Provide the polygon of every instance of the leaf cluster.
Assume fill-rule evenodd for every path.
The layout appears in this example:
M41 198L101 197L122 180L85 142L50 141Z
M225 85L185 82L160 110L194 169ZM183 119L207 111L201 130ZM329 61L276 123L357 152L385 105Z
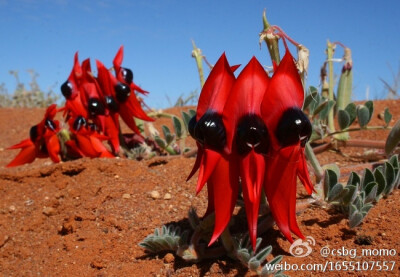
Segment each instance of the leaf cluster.
M169 251L176 252L178 248L183 246L187 244L188 238L188 232L184 231L182 232L179 226L175 227L172 225L166 226L164 225L160 228L156 228L153 234L148 235L143 241L138 244L146 250L152 253L157 253L165 251Z
M365 169L362 178L355 172L351 173L346 185L339 183L340 173L338 168L332 167L326 170L324 181L324 200L336 207L348 216L350 228L358 226L363 220L373 205L383 197L387 196L396 188L400 187L399 155L393 155L387 162L377 167L372 171L369 169Z
M188 136L189 132L188 126L190 119L197 113L193 110L191 108L188 112L182 111L182 118L173 115L171 117L173 129L173 133L168 126L164 125L162 127L163 138L158 135L154 135L154 140L158 147L167 153L171 155L177 155L181 154L183 149L183 153L184 153L191 149L185 147L184 142L185 138ZM177 143L180 142L180 145Z
M276 271L271 271L272 266L278 263L283 259L283 255L279 255L268 261L266 260L267 256L271 254L272 250L272 246L268 246L259 250L262 240L261 238L257 238L255 251L253 251L250 241L249 236L247 235L242 238L243 239L236 240L235 255L240 262L245 266L251 270L256 272L260 276L277 276L281 277L286 276L282 270Z

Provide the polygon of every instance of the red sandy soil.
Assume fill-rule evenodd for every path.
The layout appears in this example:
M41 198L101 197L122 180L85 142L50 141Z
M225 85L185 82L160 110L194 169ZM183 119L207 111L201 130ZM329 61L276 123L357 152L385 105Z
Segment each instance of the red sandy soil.
M107 159L81 159L54 165L49 159L37 160L33 163L15 168L4 168L18 152L5 149L28 137L30 126L40 121L44 113L44 109L15 109L1 108L0 116L0 276L7 276L254 276L238 262L227 258L203 261L197 264L191 264L169 254L149 255L137 244L163 224L175 224L188 229L187 212L190 207L195 207L200 215L206 210L206 188L196 197L195 192L196 175L189 182L185 181L194 163L194 158L158 156L149 160L136 161L123 158ZM277 255L284 255L283 262L299 265L343 261L362 262L385 261L396 261L393 271L368 270L364 271L329 271L326 276L400 276L400 234L400 194L397 189L392 195L379 201L359 227L351 230L345 217L331 209L313 205L298 216L299 225L304 235L313 237L316 243L311 254L303 258L293 257L289 252L290 244L275 227L263 235L264 245L273 245L273 251L268 260ZM341 167L353 165L359 171L371 156L367 149L346 147L340 152L327 151L317 155L322 164L335 163ZM376 115L388 107L394 116L391 125L400 118L399 101L376 101L372 125L384 125ZM322 258L319 250L325 246L335 249L356 249L358 257L343 256ZM385 140L388 130L351 133L352 138ZM362 249L394 249L395 255L366 257L361 255ZM320 276L322 271L288 271L289 276ZM356 243L363 236L370 236L371 245L360 245ZM154 199L149 196L151 191L159 191L160 199ZM163 119L156 121L156 128L170 120ZM172 109L167 111L178 114L180 109ZM172 199L163 199L168 192Z

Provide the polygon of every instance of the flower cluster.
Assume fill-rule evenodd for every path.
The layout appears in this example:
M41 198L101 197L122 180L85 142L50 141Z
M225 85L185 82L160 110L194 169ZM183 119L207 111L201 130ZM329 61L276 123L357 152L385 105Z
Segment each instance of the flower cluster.
M114 74L104 66L102 62L96 60L98 74L96 78L92 72L89 58L79 64L78 53L75 54L73 68L66 82L61 85L61 91L66 100L65 106L59 109L54 103L47 110L43 119L39 124L32 127L30 131L30 138L10 147L9 149L21 149L20 153L6 166L8 167L16 166L32 162L37 158L49 157L55 162L59 162L60 158L99 157L114 157L120 153L120 116L129 128L133 130L140 139L144 140L135 122L134 117L148 121L154 121L143 110L135 92L145 94L149 93L142 89L133 82L133 74L131 70L121 66L123 58L123 47L121 46L113 61ZM61 129L59 121L54 119L58 111L62 111L70 131ZM109 147L103 144L103 140L107 140Z
M312 132L312 128L308 119L301 110L304 98L303 86L293 58L286 45L286 53L278 67L276 64L271 79L254 56L236 79L234 72L238 66L230 66L224 53L220 58L212 70L201 92L196 114L189 123L190 134L197 140L198 155L193 169L188 178L192 177L195 172L199 170L196 193L200 191L207 182L208 193L208 207L205 215L215 212L215 227L210 241L211 245L223 232L230 220L238 195L241 182L250 237L254 249L256 242L258 212L263 189L265 192L271 212L278 226L287 239L292 242L291 232L304 239L296 221L296 183L297 175L309 193L313 190L305 160L304 147Z

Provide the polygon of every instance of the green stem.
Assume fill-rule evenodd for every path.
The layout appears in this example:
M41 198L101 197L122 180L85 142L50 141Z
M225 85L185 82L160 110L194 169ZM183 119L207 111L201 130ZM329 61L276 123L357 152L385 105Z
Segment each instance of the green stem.
M333 44L328 40L327 43L327 56L329 80L329 85L328 94L329 100L334 100L334 91L333 93L334 87L334 80L333 63L333 59L334 49L335 45ZM335 132L334 119L334 110L333 108L329 111L328 118L328 125L329 129L333 132Z
M203 87L205 82L204 78L204 74L202 60L202 54L200 49L196 46L194 41L192 40L193 49L192 53L192 57L195 58L197 67L200 80L201 88Z
M343 133L356 131L369 130L390 130L393 128L389 126L367 126L365 127L361 128L356 128L344 129L339 131L335 131L327 134L323 137L320 139L323 139L330 136L334 136L334 135Z
M273 37L273 38L266 36L265 36L264 40L266 43L270 56L272 61L275 61L278 66L280 62L280 57L278 41L278 37L276 36ZM264 9L263 16L263 25L264 27L263 32L267 32L271 25L269 23L266 17L266 12Z
M315 154L311 146L308 141L305 147L305 154L308 160L313 168L315 172L316 180L317 178L316 182L319 183L322 179L324 175L324 171L315 155Z

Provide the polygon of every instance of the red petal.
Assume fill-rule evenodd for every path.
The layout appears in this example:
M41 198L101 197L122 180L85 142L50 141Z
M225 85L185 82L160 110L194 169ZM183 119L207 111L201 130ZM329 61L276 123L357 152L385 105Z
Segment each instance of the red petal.
M121 106L124 105L129 109L131 114L135 117L139 118L146 121L154 121L154 119L148 116L143 110L140 103L137 98L134 92L131 92L131 94L126 102L122 104L121 102Z
M121 117L123 120L131 130L135 132L136 134L141 135L140 131L137 126L134 120L130 110L126 107L125 103L122 103L120 106L119 112Z
M113 65L116 73L117 75L119 71L122 63L123 57L123 52L124 48L122 44L118 51L113 61Z
M89 137L85 136L87 135L76 134L77 143L79 148L84 155L84 156L94 158L99 156L99 153L95 150Z
M29 139L26 139L24 140L19 143L7 148L7 149L11 150L12 149L16 149L29 147L35 144Z
M222 112L229 94L234 81L235 77L229 65L224 52L221 56L211 71L204 85L200 95L197 110L196 117L198 121L204 113L208 110L212 110L218 113L222 114Z
M116 157L110 153L106 148L102 142L97 138L93 136L90 136L90 140L92 145L96 152L98 152L98 156L101 157L109 157L111 158Z
M119 131L117 127L114 122L113 118L110 116L106 116L104 117L105 121L105 135L109 137L109 141L111 144L115 154L119 152L120 143L119 145Z
M213 173L216 168L217 165L221 158L221 154L213 150L209 149L204 149L204 151L202 157L202 162L201 160L199 175L196 190L196 194L198 194L201 190L206 182L210 179L211 174ZM216 174L218 174L217 171Z
M232 146L237 124L241 117L248 114L253 114L260 115L260 105L269 84L269 78L262 66L254 56L242 71L235 82L231 90L223 112L223 118L227 136L227 144L226 149L228 153L231 151Z
M264 180L264 176L266 165L265 158L262 154L257 154L253 149L244 157L240 157L240 177L242 181L242 186L245 203L245 207L250 237L254 251L256 246L258 213L259 209L262 187Z
M58 138L56 134L55 134L51 136L46 140L46 146L49 156L53 162L57 163L60 162L59 154L60 152L60 146Z
M307 167L306 159L305 158L304 149L301 149L300 152L300 156L298 165L297 174L299 178L309 194L311 195L313 191L315 191L311 181L310 178Z
M267 169L264 184L265 191L272 214L280 230L291 243L293 242L291 235L291 231L300 238L304 238L297 224L296 217L296 182L299 153L299 146L288 146L290 147L283 148L278 152L268 157L267 158Z
M219 161L214 172L210 177L208 181L208 189L212 190L211 194L213 197L215 212L215 224L213 234L209 244L210 246L218 238L227 226L230 220L238 195L238 176L239 170L237 162L231 163L229 159L223 156Z
M136 91L141 93L145 95L149 93L150 92L143 90L141 87L137 86L133 81L130 85L131 90L132 92Z
M102 89L103 94L106 96L114 96L114 87L116 83L116 79L114 83L113 83L111 79L112 74L110 72L104 65L101 61L97 60L96 59L97 72L98 70L97 80L100 85Z
M74 61L73 72L72 70L71 75L73 75L73 78L75 81L81 78L82 76L82 69L79 63L78 54L78 52L76 52L74 56Z
M186 180L187 181L189 181L191 178L197 171L200 167L202 159L203 153L203 148L200 143L196 142L198 151L196 157L195 163L192 169L192 170Z
M36 156L36 149L34 144L32 143L31 145L23 148L18 154L6 167L13 167L21 165L28 163L32 163L35 160Z
M274 131L282 113L291 107L295 107L302 108L304 97L304 92L300 77L292 56L288 50L271 79L270 83L261 105L262 116L269 130Z

